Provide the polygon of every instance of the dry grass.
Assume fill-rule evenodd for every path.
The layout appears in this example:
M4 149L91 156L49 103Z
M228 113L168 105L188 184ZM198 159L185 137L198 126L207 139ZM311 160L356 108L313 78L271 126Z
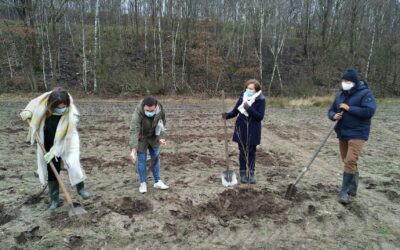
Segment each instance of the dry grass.
M328 107L330 106L335 96L312 96L314 97L300 98L278 97L267 97L267 105L271 107L291 108L310 107ZM214 97L208 98L201 96L195 96L181 95L173 96L155 96L162 102L167 102L179 105L184 104L197 104L205 102L209 104L218 106L222 104L221 98ZM73 93L72 94L75 100L86 102L95 102L97 101L115 103L134 103L143 98L144 97L130 96L125 96L106 98L94 95L85 95ZM0 95L0 101L13 102L27 101L36 97L42 93L30 93L18 94L4 93ZM380 106L400 105L400 98L387 98L381 99L377 99L379 107ZM227 107L236 104L237 99L230 97L226 98Z
M272 106L273 107L291 108L306 107L328 107L332 102L334 97L330 96L313 96L315 97L302 98L298 98L278 97L272 97L268 99L268 105Z

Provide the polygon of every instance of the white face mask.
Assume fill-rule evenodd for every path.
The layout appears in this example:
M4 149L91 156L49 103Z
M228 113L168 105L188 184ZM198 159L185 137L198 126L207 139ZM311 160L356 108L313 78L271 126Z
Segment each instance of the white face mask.
M341 84L342 90L347 91L348 91L354 87L354 83L352 82L342 82Z

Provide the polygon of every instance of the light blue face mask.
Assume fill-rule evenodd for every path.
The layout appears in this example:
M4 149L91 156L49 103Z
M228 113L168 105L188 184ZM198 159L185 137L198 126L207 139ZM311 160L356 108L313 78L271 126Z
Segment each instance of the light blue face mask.
M156 113L155 112L151 112L145 111L145 115L150 118L154 117Z
M60 115L64 114L67 110L67 109L66 105L64 108L56 108L54 109L54 113L60 114Z
M249 97L253 96L254 95L254 91L250 89L246 89L246 90L245 94Z

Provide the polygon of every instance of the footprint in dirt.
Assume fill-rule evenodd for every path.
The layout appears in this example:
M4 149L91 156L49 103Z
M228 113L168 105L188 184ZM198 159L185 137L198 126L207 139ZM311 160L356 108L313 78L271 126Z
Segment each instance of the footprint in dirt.
M357 216L358 218L363 219L364 219L364 209L358 202L354 201L349 204L345 206L348 210Z
M377 190L377 191L385 194L386 198L393 202L395 202L399 203L400 201L400 194L398 192L388 189L385 189L381 190Z

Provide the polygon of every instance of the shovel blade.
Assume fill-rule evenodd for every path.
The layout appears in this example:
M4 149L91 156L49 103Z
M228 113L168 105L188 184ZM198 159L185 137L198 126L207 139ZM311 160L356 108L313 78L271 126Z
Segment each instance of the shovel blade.
M87 213L87 211L82 207L76 206L78 207L71 207L68 213L69 215L69 217L77 216L82 215Z
M297 189L295 185L294 184L290 184L287 189L285 196L285 199L290 200L292 200L296 194L297 193Z
M228 171L224 171L221 173L221 177L222 185L226 187L231 186L233 186L237 184L238 183L237 178L235 174L232 170L226 170Z

